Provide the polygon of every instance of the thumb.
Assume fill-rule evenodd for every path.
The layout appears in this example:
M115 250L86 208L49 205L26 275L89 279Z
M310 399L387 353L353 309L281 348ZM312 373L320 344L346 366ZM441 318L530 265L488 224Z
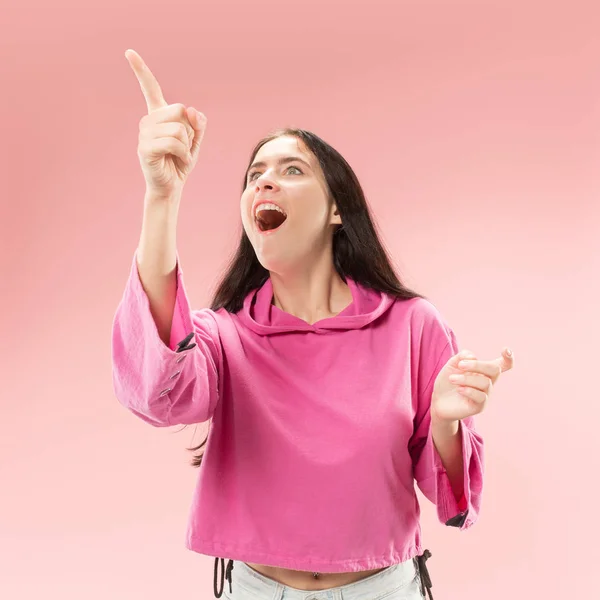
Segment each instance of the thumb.
M501 367L501 371L504 372L513 368L514 364L514 355L511 349L507 348L503 348L502 355L500 359L498 359L498 363Z
M191 154L194 159L199 151L204 136L207 121L206 116L189 106L186 111L190 123L194 129L194 138L192 143Z

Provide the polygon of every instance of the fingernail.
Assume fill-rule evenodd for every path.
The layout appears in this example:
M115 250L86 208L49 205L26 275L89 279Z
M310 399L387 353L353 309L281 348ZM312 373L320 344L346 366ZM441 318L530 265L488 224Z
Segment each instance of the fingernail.
M509 348L507 348L506 353L508 356L512 356L512 350Z

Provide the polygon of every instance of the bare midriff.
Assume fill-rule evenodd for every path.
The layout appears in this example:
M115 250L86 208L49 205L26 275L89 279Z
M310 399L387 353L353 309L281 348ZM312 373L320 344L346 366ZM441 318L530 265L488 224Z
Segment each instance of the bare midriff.
M317 578L312 572L294 570L251 563L245 563L251 568L265 576L286 586L307 591L311 591L324 590L353 583L382 571L386 567L378 569L354 572L334 573L319 573Z

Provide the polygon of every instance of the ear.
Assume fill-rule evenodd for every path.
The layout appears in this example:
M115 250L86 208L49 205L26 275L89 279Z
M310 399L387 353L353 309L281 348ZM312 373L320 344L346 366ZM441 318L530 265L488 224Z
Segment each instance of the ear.
M341 225L342 223L336 204L332 204L330 216L330 224L337 224Z

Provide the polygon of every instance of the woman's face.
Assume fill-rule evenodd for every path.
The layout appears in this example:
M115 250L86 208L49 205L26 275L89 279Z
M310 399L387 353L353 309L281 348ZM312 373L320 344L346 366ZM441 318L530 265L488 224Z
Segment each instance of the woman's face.
M260 262L267 270L280 274L301 268L309 268L312 261L317 260L322 252L331 252L331 239L335 224L342 224L335 205L330 198L324 175L316 158L299 139L291 136L283 136L262 145L248 170L245 189L241 198L241 214L243 226ZM262 211L260 204L267 202Z

